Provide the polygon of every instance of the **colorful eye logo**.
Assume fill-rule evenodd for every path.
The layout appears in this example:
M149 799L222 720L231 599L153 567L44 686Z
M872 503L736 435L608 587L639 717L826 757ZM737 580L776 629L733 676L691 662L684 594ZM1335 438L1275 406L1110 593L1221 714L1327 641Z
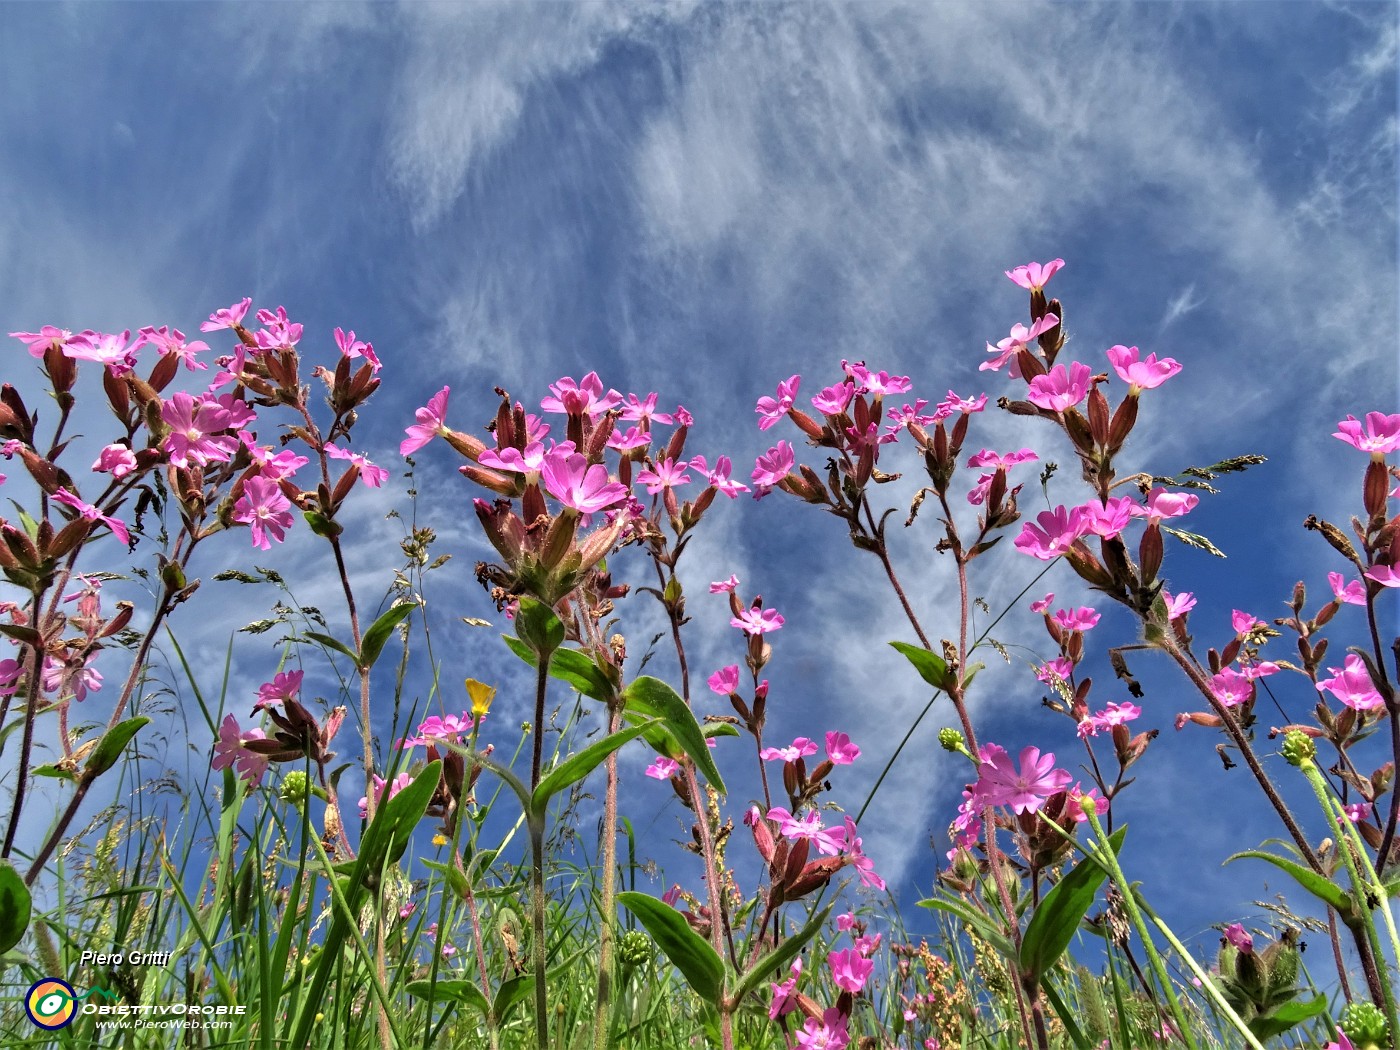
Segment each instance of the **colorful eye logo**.
M25 1001L26 1011L31 1022L39 1028L52 1031L68 1027L74 1016L76 995L73 987L63 980L52 978L45 978L35 983L29 990Z

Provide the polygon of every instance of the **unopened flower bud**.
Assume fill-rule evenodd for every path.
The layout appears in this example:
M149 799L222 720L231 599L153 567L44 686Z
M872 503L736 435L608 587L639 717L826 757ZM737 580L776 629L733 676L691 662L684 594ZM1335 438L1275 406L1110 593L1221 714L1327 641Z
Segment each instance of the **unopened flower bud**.
M939 731L938 738L940 746L945 750L951 752L959 752L965 749L965 741L962 733L955 728L947 727Z
M1295 767L1300 767L1307 763L1311 763L1316 754L1316 745L1308 735L1298 730L1290 730L1285 736L1280 751L1285 760Z
M285 773L278 790L279 798L286 802L299 805L306 800L309 784L306 772L301 770L295 770Z

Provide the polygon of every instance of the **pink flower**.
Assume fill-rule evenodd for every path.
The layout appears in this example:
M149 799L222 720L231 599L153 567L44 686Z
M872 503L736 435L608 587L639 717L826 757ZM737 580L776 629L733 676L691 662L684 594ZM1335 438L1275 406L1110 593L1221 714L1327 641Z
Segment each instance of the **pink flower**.
M1236 609L1232 611L1231 619L1232 627L1238 636L1243 637L1259 626L1263 626L1262 622L1246 612Z
M269 763L267 757L248 750L242 745L246 741L265 739L265 732L256 728L241 733L236 718L231 714L226 716L219 729L219 738L215 745L215 754L211 764L211 769L218 770L234 767L241 778L252 786L258 784Z
M245 481L243 496L235 505L232 518L235 522L250 524L253 546L267 551L272 546L269 536L279 542L284 540L286 531L292 524L291 504L277 483L261 476L256 476Z
M1054 593L1050 592L1045 595L1042 599L1031 603L1030 608L1031 612L1044 612L1053 603Z
M559 412L580 417L586 414L592 418L609 410L621 403L623 397L615 390L610 390L605 394L599 377L596 372L590 372L576 383L571 377L563 377L548 386L554 396L542 399L541 408L546 411Z
M278 351L292 349L301 339L304 325L289 320L285 307L279 305L274 313L265 309L258 310L256 318L265 327L254 334L255 342L261 351Z
M1120 535L1127 527L1133 517L1137 505L1130 497L1111 497L1106 505L1101 503L1096 499L1092 499L1082 506L1085 517L1085 531L1099 536L1104 539L1111 539Z
M91 468L94 472L111 473L115 479L119 479L135 470L137 465L136 457L130 448L125 445L115 443L106 446L102 449L98 459Z
M544 459L541 475L545 489L565 506L584 515L610 507L629 496L627 486L610 480L606 467L599 463L590 464L583 454L565 451L561 448L550 452Z
M1332 435L1360 450L1378 456L1390 453L1400 447L1400 414L1387 415L1373 410L1366 415L1364 433L1361 422L1349 414L1347 419L1338 423L1338 431Z
M351 359L363 357L371 364L373 373L378 373L382 367L382 363L375 352L371 343L357 340L354 330L347 332L338 327L334 329L334 337L338 348L346 358Z
M1366 577L1386 587L1400 587L1400 575L1393 566L1375 565L1363 573Z
M737 690L739 675L739 669L737 665L731 665L713 673L707 680L711 690L721 695L727 695Z
M738 616L731 618L731 626L741 629L748 635L762 634L780 629L784 625L785 619L776 609L767 608L761 609L749 608L741 611Z
M1087 607L1080 607L1073 610L1057 610L1052 617L1059 626L1068 631L1088 631L1097 625L1101 617L1094 609Z
M1328 667L1333 677L1317 681L1317 689L1330 691L1345 705L1361 712L1381 709L1384 705L1384 701L1374 685L1364 662L1357 654L1347 654L1342 668Z
M1030 291L1040 290L1056 272L1065 265L1064 260L1058 258L1042 265L1037 262L1032 262L1004 272L1006 276L1020 287Z
M1086 527L1082 507L1068 508L1061 506L1051 511L1043 511L1037 516L1036 524L1025 523L1021 533L1014 541L1015 548L1038 559L1049 561L1063 554L1084 534Z
M636 449L648 447L651 442L651 433L638 426L632 426L624 432L620 427L615 429L607 441L607 447L614 449L622 453L627 453Z
M412 775L407 770L397 775L389 786L388 797L390 800L412 782ZM378 805L382 805L385 800L385 791L386 781L377 775L373 775L373 788ZM361 819L368 819L368 796L359 798L359 812Z
M674 884L661 897L662 901L670 906L674 907L681 894L681 888L679 884Z
M197 399L180 390L161 406L161 418L171 429L163 443L171 464L178 467L204 466L211 462L228 462L238 445L237 439L229 435L215 436L220 431L228 429L232 421L231 414L217 401L203 396Z
M857 828L852 818L848 814L844 819L844 836L848 862L856 869L862 885L882 891L886 889L885 880L874 871L873 861L863 853L861 838L857 837Z
M251 304L251 298L247 297L227 308L219 309L209 315L209 320L201 324L201 331L208 332L224 329L231 329L240 324L245 316Z
M39 332L9 332L8 335L25 343L31 356L42 360L50 346L57 344L61 350L74 337L71 331L44 324Z
M13 658L0 659L0 698L11 696L17 691L19 679L22 672L22 665Z
M84 660L60 660L49 654L45 656L41 671L41 683L45 691L55 698L71 695L76 702L82 702L90 691L101 691L103 676L93 665L97 655L94 651Z
M827 959L833 980L837 986L854 994L862 991L874 968L873 961L863 957L853 949L829 952Z
M732 574L727 580L712 582L708 585L710 594L729 593L734 592L738 585L739 581L736 574Z
M1353 824L1359 823L1365 819L1368 814L1368 808L1366 804L1360 803L1353 803L1343 806L1344 814L1347 820Z
M272 681L261 685L258 691L258 700L255 706L255 710L274 706L279 703L295 699L301 687L305 672L297 670L295 671L277 673Z
M824 415L831 416L836 416L844 413L854 397L855 388L852 382L843 381L825 388L810 399L812 406Z
M1252 937L1240 923L1233 923L1226 926L1222 932L1226 940L1243 954L1251 954L1254 946Z
M1159 487L1151 490L1145 506L1135 505L1134 515L1148 518L1151 524L1162 520L1184 516L1197 506L1199 499L1196 495L1189 493L1173 493Z
M1161 593L1162 598L1166 606L1169 622L1182 618L1197 604L1192 592L1183 592L1174 596L1164 589Z
M1011 362L1009 374L1013 378L1021 378L1017 356L1021 350L1026 349L1033 340L1059 323L1059 319L1054 313L1047 313L1028 329L1018 322L1011 329L1009 335L994 346L988 342L986 348L988 353L999 355L993 360L984 360L979 366L979 370L999 370L1004 363Z
M130 341L130 330L125 330L119 334L85 331L64 345L63 351L66 356L79 360L88 360L105 365L116 376L131 370L135 363L136 353L142 343Z
M1047 374L1036 377L1030 381L1027 398L1032 404L1049 411L1061 412L1081 402L1088 394L1091 369L1081 362L1073 362L1067 371L1063 364L1057 365Z
M848 735L841 732L827 732L825 738L826 747L829 760L835 765L852 764L859 756L861 752L859 747L852 743Z
M781 748L768 747L760 750L760 758L766 761L777 760L782 760L786 762L795 762L798 758L814 755L818 749L817 744L809 738L803 737L797 737L789 747Z
M113 516L103 515L97 507L84 502L66 488L59 488L53 495L54 501L69 507L78 512L78 516L90 522L99 522L108 525L114 535L123 543L129 543L129 533L125 523Z
M1082 799L1086 797L1093 801L1095 816L1107 813L1110 803L1100 795L1097 789L1092 787L1086 791L1077 782L1067 793L1065 814L1076 823L1083 823L1087 821L1088 817L1083 807Z
M1335 597L1338 602L1365 606L1366 602L1366 595L1365 586L1358 579L1346 583L1343 574L1336 572L1328 572L1328 580Z
M653 763L645 769L645 774L649 777L659 780L666 780L675 775L679 768L679 763L668 757L658 755Z
M644 469L637 473L637 481L646 487L648 494L656 495L664 489L690 483L692 479L685 471L689 465L686 461L677 462L670 457L657 464L656 470Z
M796 1046L800 1050L844 1050L849 1044L848 1022L845 1016L835 1007L829 1007L824 1012L821 1021L809 1017L804 1023L803 1029L795 1034Z
M480 465L507 472L524 474L527 483L538 483L546 455L554 452L569 454L576 451L574 442L566 441L553 446L546 452L542 440L528 442L523 452L512 447L484 451L479 458Z
M856 382L856 393L869 393L878 398L890 393L907 393L911 388L911 382L908 376L892 377L884 370L872 374L861 361L849 366L848 372Z
M246 431L239 431L239 438L252 460L258 467L261 475L271 481L278 482L291 477L310 461L307 457L298 455L292 449L285 449L272 455L271 446L259 446L254 436Z
M1028 746L1020 753L1020 770L1015 769L1005 751L993 755L978 766L980 775L976 791L983 805L1007 805L1016 813L1036 812L1049 797L1067 786L1071 780L1069 772L1054 768L1055 757L1053 753L1043 753L1035 746Z
M208 365L195 359L194 355L209 349L208 344L200 340L188 343L183 332L163 326L157 328L148 326L138 330L137 348L148 343L156 346L161 356L173 355L184 364L188 371L207 370Z
M939 418L946 418L954 413L967 415L984 411L987 400L987 395L983 394L968 398L962 398L953 391L949 390L946 397L938 406L935 414L942 413Z
M415 410L416 424L406 428L407 437L401 442L400 451L402 456L407 456L417 451L445 429L445 418L450 392L450 386L445 386L430 399L426 406Z
M844 828L829 829L824 827L819 814L813 809L800 819L796 818L784 808L774 807L767 812L767 819L779 822L780 833L791 841L806 839L822 854L832 856L839 854L844 846L845 834Z
M1182 366L1173 358L1164 358L1159 361L1155 352L1148 355L1146 359L1140 360L1139 348L1116 345L1107 350L1107 355L1117 375L1130 386L1130 394L1134 395L1142 390L1155 388L1181 371Z
M1212 678L1212 691L1221 704L1227 707L1233 707L1247 702L1254 697L1254 688L1252 679L1226 666Z
M708 484L732 499L736 499L740 492L748 491L748 486L731 479L732 463L729 456L721 456L717 458L714 469L710 470L704 455L695 455L690 462L690 466L704 475Z
M1022 463L1037 461L1039 457L1034 451L1028 448L1022 449L1004 454L999 454L985 448L968 459L968 467L992 467L1000 469L1006 469Z
M649 423L653 422L668 425L673 423L674 417L670 414L656 412L658 396L656 392L651 392L646 395L645 399L639 399L635 394L629 393L627 397L627 403L622 408L621 419Z
M793 375L778 385L776 398L766 396L759 398L755 410L760 415L759 430L768 430L785 416L792 407L800 385L801 375Z
M1037 669L1035 673L1039 680L1053 688L1058 683L1064 685L1069 685L1075 664L1066 657L1059 657L1047 662Z
M802 972L802 961L799 956L791 964L791 976L784 982L771 984L773 998L769 1008L769 1014L770 1020L774 1020L798 1008L797 998L795 992L796 984Z
M341 449L332 443L327 443L324 448L326 455L331 458L349 461L360 468L360 479L369 487L380 488L389 476L389 471L372 463L363 454Z

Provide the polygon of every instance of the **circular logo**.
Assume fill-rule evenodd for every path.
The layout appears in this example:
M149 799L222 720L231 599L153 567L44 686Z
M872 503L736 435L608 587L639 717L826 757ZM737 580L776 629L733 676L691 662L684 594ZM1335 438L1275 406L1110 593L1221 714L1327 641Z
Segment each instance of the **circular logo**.
M47 1030L58 1030L66 1027L72 1022L75 1012L76 994L72 986L62 980L54 978L44 978L30 987L25 1001L26 1011L31 1022L38 1027Z

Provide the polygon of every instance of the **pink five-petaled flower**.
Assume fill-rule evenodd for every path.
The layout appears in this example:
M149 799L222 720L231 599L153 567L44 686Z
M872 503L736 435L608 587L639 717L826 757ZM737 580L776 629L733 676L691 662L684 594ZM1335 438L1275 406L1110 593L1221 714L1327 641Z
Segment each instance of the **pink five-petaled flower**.
M854 994L862 991L874 968L874 962L861 956L854 948L829 952L827 959L833 980L837 986Z
M795 817L785 808L775 807L768 811L767 818L778 822L780 833L791 841L806 839L812 843L821 854L832 856L839 854L844 846L845 838L845 828L825 828L817 811L811 810L801 819Z
M1006 276L1017 285L1029 291L1042 290L1044 286L1055 273L1065 265L1064 259L1057 258L1047 263L1032 262L1004 272Z
M161 406L161 420L171 428L163 443L171 464L177 467L204 466L211 462L228 462L239 444L232 435L213 436L233 424L234 416L219 401L203 396L196 398L180 390Z
M1056 610L1053 616L1054 621L1063 629L1069 631L1086 631L1091 629L1099 623L1101 617L1094 609L1087 607L1079 607L1073 610Z
M1394 566L1376 565L1368 569L1363 575L1385 587L1400 587L1400 573L1397 573Z
M1084 516L1086 534L1091 533L1105 539L1111 539L1120 535L1132 520L1137 504L1129 497L1110 497L1107 504L1100 503L1098 499L1092 499L1082 505Z
M413 778L411 772L405 771L396 776L388 788L387 796L390 800L411 783ZM385 800L386 781L376 774L373 778L374 791L377 804L382 804ZM361 819L368 819L368 796L360 798L358 806Z
M258 690L258 700L255 706L255 710L274 706L279 703L295 699L301 687L305 672L298 670L277 673L272 681L261 685Z
M1250 954L1253 950L1253 938L1240 923L1233 923L1226 926L1223 930L1224 939L1243 954Z
M1054 592L1049 592L1041 599L1031 603L1029 607L1031 612L1045 612L1053 602L1054 596Z
M999 454L985 448L968 459L968 467L990 467L998 469L1008 469L1013 466L1023 463L1037 461L1039 457L1034 451L1028 448L1022 449L1004 454Z
M730 593L734 592L738 585L739 581L736 574L732 574L727 580L711 582L709 585L709 590L710 594Z
M337 346L345 357L350 359L362 357L371 364L373 373L378 373L383 365L374 350L372 344L364 341L357 340L354 330L347 332L338 327L334 329L334 336Z
M707 682L712 691L720 695L727 695L737 690L739 675L738 665L730 665L715 672L708 678Z
M26 343L30 355L35 358L42 359L50 346L57 344L61 350L74 337L71 331L50 325L43 325L39 332L9 332L8 335Z
M834 1005L824 1011L821 1020L809 1017L804 1023L803 1029L795 1034L796 1046L799 1050L845 1050L849 1045L850 1040L847 1017Z
M209 320L201 324L201 332L209 332L224 329L231 329L241 324L251 304L251 298L247 297L227 308L218 309L209 315Z
M1199 502L1199 497L1190 493L1180 493L1168 492L1165 488L1158 487L1151 490L1148 496L1146 505L1135 505L1134 516L1147 517L1150 523L1183 516L1195 508Z
M1053 688L1069 684L1073 673L1074 665L1072 661L1062 656L1046 662L1035 671L1036 676L1039 680Z
M276 482L261 476L256 476L245 481L243 497L236 503L232 516L233 520L250 526L253 545L263 550L271 549L269 536L279 542L284 540L286 531L292 524L291 504Z
M1059 323L1059 319L1054 313L1047 313L1028 329L1018 322L1011 329L1009 335L994 346L987 342L987 353L999 355L994 359L983 361L979 366L979 370L998 370L1008 361L1012 362L1009 373L1012 378L1021 378L1017 356L1021 350L1026 349L1030 342Z
M1058 364L1047 374L1035 377L1029 384L1027 399L1033 404L1048 411L1061 412L1078 404L1087 396L1092 372L1088 366L1080 362L1073 362L1067 370L1063 364Z
M1081 507L1068 508L1061 506L1051 511L1043 511L1037 516L1036 523L1024 523L1021 534L1013 541L1017 549L1041 560L1049 561L1065 553L1086 531L1084 511Z
M610 507L629 496L629 491L625 485L610 480L606 467L599 463L589 464L586 455L557 448L546 455L542 464L541 477L546 490L568 508L584 515Z
M1351 445L1359 450L1368 452L1377 457L1397 450L1400 446L1400 414L1387 415L1377 411L1366 414L1364 432L1362 422L1349 414L1346 420L1337 423L1338 430L1333 436Z
M361 480L369 487L378 488L382 486L389 476L389 471L385 468L375 465L363 454L341 449L332 443L327 443L324 448L326 455L331 458L346 460L359 467Z
M671 414L656 412L658 396L656 392L651 392L643 399L639 399L635 393L627 394L626 403L621 409L621 419L650 424L652 422L668 425L673 423L674 418Z
M827 732L825 736L826 747L829 760L835 765L853 764L861 753L860 748L851 742L847 734L840 732Z
M777 610L769 608L748 608L741 611L738 616L731 618L731 626L741 629L748 635L762 634L780 629L784 625L785 619Z
M791 975L784 983L771 983L772 993L772 1001L769 1008L769 1019L773 1021L799 1007L795 991L796 984L802 972L802 961L799 956L792 962L790 970Z
M794 467L795 457L791 444L781 439L776 446L757 458L751 477L755 485L755 497L760 498L781 482Z
M125 523L113 516L103 515L97 507L84 502L66 488L59 488L53 495L54 500L77 511L79 517L91 522L100 522L108 525L114 535L124 543L129 543L129 533Z
M215 745L215 754L210 766L216 771L234 766L238 775L246 782L252 785L258 784L269 763L269 758L244 748L243 743L247 741L265 739L265 732L256 728L240 733L240 727L231 713L221 723L218 740Z
M1117 375L1130 386L1130 396L1138 394L1142 390L1155 388L1181 371L1182 366L1175 359L1169 358L1158 359L1155 352L1140 360L1139 348L1116 345L1108 349L1107 355Z
M420 449L445 429L445 418L450 392L450 386L445 386L430 399L427 405L415 411L416 424L406 428L407 437L401 442L400 451L402 456L407 456Z
M1342 668L1328 667L1334 677L1318 680L1317 689L1330 691L1345 705L1359 711L1368 711L1381 709L1385 703L1374 685L1364 661L1355 654L1347 654Z
M458 715L430 716L421 723L415 736L407 738L403 741L403 747L425 746L439 740L457 744L463 736L470 733L474 724L472 717L465 711Z
M800 385L801 375L793 375L778 385L776 398L766 396L759 398L755 410L761 417L758 425L760 430L767 430L784 417L792 406Z
M1336 572L1328 572L1329 583L1336 599L1340 603L1346 603L1365 606L1366 602L1366 594L1365 585L1359 580L1345 581L1343 574Z
M1227 666L1213 676L1211 683L1212 692L1224 707L1233 707L1248 702L1254 695L1253 679Z
M863 853L861 838L857 836L857 829L853 819L848 814L844 819L844 836L848 862L855 868L863 885L881 891L886 889L885 880L875 872L873 860Z
M589 373L576 383L571 377L563 377L548 386L554 396L541 399L541 410L565 413L569 415L596 417L621 403L622 395L615 390L610 390L605 394L599 377L595 371Z
M119 333L101 333L89 330L63 345L63 353L68 357L79 360L87 360L103 364L116 376L130 371L134 367L137 351L142 344L141 340L131 341L129 329Z
M760 750L760 758L766 761L777 760L788 762L795 762L798 758L814 755L818 749L817 744L809 738L803 737L797 737L789 747L782 748L768 747Z
M93 665L97 655L94 651L85 659L59 660L51 654L45 656L41 674L41 683L45 691L57 698L71 694L76 702L82 702L89 691L101 691L103 676Z
M1067 786L1071 778L1067 771L1054 768L1055 758L1054 753L1043 753L1035 746L1026 746L1020 754L1020 770L1015 768L1006 752L994 753L979 765L980 776L977 786L977 792L983 805L1007 805L1016 813L1037 812L1049 797Z
M301 340L304 328L302 324L290 321L284 306L279 305L275 313L261 308L256 315L257 319L264 327L254 334L255 342L261 351L279 351L292 349Z
M1243 637L1259 626L1263 626L1262 622L1248 613L1236 609L1232 610L1231 619L1232 627L1238 636Z
M11 696L17 691L19 680L24 667L16 660L11 658L0 660L0 698Z
M111 473L114 478L119 479L132 472L137 466L136 458L130 447L115 442L103 448L97 460L91 468L94 472Z
M825 388L810 399L812 406L824 415L837 416L844 412L854 398L855 388L853 383L844 381Z
M645 769L646 776L659 780L666 780L675 775L679 768L679 763L669 757L657 755L655 761Z
M1163 589L1161 596L1166 608L1169 621L1173 621L1183 617L1197 604L1192 592L1183 592L1174 595Z
M686 471L690 464L686 461L676 461L670 458L666 458L656 465L655 470L645 468L637 473L636 480L646 487L648 494L655 495L662 492L666 488L672 488L689 483L693 480Z
M1088 817L1082 801L1086 798L1092 801L1095 814L1100 815L1107 813L1109 806L1108 800L1102 797L1096 788L1092 787L1085 791L1077 782L1067 793L1065 814L1076 823L1083 823L1087 821Z
M730 498L735 500L739 493L748 491L748 486L731 478L732 462L729 456L719 456L716 460L713 470L709 469L705 455L696 455L690 461L690 466L704 475L707 483Z
M174 355L190 371L207 370L208 365L195 359L194 355L209 349L209 345L201 340L187 342L184 333L163 325L158 328L151 326L141 328L138 332L138 346L149 343L156 346L161 356Z

